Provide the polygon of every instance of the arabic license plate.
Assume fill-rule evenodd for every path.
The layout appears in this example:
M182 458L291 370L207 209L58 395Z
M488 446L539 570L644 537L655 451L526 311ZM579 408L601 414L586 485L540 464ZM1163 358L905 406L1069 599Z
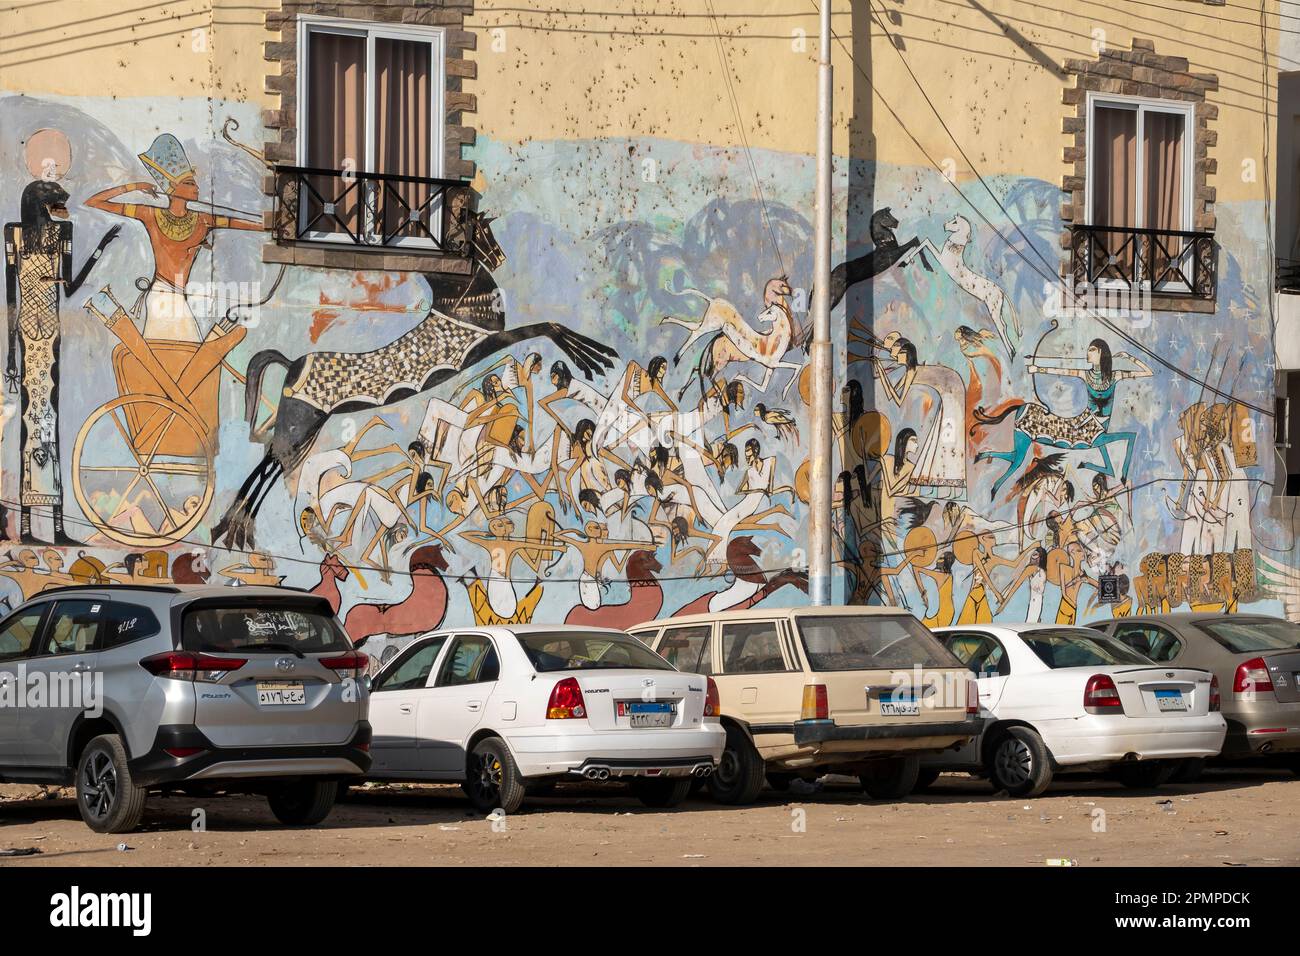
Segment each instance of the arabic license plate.
M920 702L914 698L904 697L889 697L880 700L880 711L883 716L920 716Z
M284 682L258 682L257 687L258 702L260 706L297 705L305 704L305 691L303 683L299 681L288 681Z
M631 728L667 727L671 726L672 716L671 712L653 712L651 713L632 713L629 718Z
M1187 703L1180 690L1156 690L1155 694L1158 710L1163 712L1174 711L1184 711L1188 710Z

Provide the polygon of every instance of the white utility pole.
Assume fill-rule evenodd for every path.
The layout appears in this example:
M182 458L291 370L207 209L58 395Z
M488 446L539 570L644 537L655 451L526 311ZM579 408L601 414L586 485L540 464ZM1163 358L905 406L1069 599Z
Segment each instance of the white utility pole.
M812 302L811 386L810 390L811 410L809 560L809 595L813 605L829 605L832 595L832 428L833 370L830 328L832 126L831 0L821 0L818 85L816 199L815 217L814 292Z

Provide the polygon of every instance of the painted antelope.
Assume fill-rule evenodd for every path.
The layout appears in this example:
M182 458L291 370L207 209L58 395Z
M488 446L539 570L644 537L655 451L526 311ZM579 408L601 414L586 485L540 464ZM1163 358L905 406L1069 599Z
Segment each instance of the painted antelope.
M588 379L613 367L614 349L550 321L506 330L498 286L490 273L506 259L484 216L465 209L462 235L474 266L468 275L424 274L433 295L429 312L417 326L388 344L370 352L313 352L292 361L275 349L256 352L248 366L245 400L246 416L255 439L268 446L263 459L247 477L224 516L212 531L212 541L244 550L254 545L254 519L278 476L295 468L309 452L315 439L330 417L380 407L426 391L495 353L531 338L545 337L554 342ZM263 376L271 364L286 367L284 388L266 438L255 430Z

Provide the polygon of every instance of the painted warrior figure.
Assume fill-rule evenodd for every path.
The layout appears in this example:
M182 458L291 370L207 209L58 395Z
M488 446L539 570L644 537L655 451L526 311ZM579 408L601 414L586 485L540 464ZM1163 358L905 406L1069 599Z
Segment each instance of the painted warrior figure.
M263 227L260 222L226 216L191 208L190 204L200 200L196 173L175 135L164 133L157 136L148 151L138 155L155 182L136 182L109 188L87 199L86 206L136 220L144 226L149 238L155 262L155 272L145 295L143 337L148 340L199 342L205 338L190 307L185 290L199 249L208 244L212 230L229 228L259 232ZM159 198L161 189L169 203L162 206L115 202L117 196L138 191Z
M32 507L49 507L52 511L54 544L74 544L64 531L61 465L58 437L58 397L60 366L60 292L67 296L75 294L106 247L118 233L119 226L109 230L75 276L72 265L73 228L67 208L68 193L54 181L37 180L24 189L20 202L20 222L7 224L4 230L8 349L5 377L8 392L21 392L20 437L20 541L31 543L37 541L32 532Z

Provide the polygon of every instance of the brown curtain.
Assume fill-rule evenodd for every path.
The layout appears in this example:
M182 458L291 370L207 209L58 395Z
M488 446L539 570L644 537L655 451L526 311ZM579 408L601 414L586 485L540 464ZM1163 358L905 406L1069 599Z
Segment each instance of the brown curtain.
M1093 121L1092 206L1092 225L1129 227L1136 224L1136 167L1137 111L1099 106L1094 111ZM1098 237L1092 252L1094 258L1109 254L1116 257L1117 262L1101 272L1103 278L1126 279L1132 277L1135 248L1125 244L1125 234L1121 232L1103 232Z
M364 37L312 31L309 35L309 58L308 95L309 110L306 166L336 170L351 169L358 172L365 171L364 135L366 76L366 41ZM311 177L310 182L326 202L338 200L335 214L355 236L361 229L361 183L356 180L348 181L340 177ZM321 203L307 191L304 204L308 223L322 211ZM318 231L343 231L329 216L324 216L311 227Z
M1183 147L1184 115L1147 110L1144 116L1144 161L1145 169L1144 226L1149 229L1180 231L1186 227L1183 221ZM1150 254L1150 277L1157 285L1171 281L1181 281L1174 269L1183 268L1189 281L1192 249L1188 246L1184 255L1183 240L1173 237L1162 237L1152 243Z
M432 116L431 65L431 46L426 42L379 38L375 40L376 99L375 157L377 172L411 176L430 177L433 167L430 149ZM391 182L381 186L380 198L381 219L385 236L395 233L397 237L426 237L423 227L410 221L410 212L417 212L424 227L437 234L430 224L430 209L424 208L431 194L429 185Z

